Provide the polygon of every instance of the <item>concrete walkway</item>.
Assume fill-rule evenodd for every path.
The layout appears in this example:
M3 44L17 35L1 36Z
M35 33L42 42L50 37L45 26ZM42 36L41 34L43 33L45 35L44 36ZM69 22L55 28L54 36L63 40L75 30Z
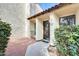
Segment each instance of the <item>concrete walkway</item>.
M47 50L48 46L48 43L40 42L36 42L34 39L22 38L21 39L15 40L10 39L8 44L8 48L7 46L5 54L7 56L26 56L24 55L29 56L48 56L50 53L50 56L56 56L57 54L56 49L54 48L51 49L54 51L49 51L49 54Z
M26 56L48 56L49 55L48 52L47 47L48 49L49 44L41 41L37 41L39 42L35 42L34 44L29 45L26 52Z

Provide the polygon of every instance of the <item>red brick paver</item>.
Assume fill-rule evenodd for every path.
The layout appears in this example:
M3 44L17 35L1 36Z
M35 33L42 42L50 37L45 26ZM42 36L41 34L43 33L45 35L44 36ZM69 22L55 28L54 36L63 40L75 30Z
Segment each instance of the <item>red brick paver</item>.
M22 38L23 39L14 40L14 41L10 39L8 44L8 48L7 46L5 54L7 56L24 56L26 52L27 46L35 42L35 40L34 39Z

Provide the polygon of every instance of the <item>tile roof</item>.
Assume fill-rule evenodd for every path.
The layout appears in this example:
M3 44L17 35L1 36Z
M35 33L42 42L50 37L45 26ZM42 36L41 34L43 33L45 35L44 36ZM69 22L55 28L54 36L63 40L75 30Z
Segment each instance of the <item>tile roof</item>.
M55 7L48 8L48 9L36 14L27 18L29 20L36 17L44 14L52 11L60 8L64 6L72 4L73 3L60 3L60 4L53 6Z

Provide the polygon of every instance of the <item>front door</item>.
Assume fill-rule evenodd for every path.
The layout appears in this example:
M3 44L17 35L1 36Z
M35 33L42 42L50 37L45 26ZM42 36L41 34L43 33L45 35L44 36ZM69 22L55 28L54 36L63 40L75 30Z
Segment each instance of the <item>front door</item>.
M50 24L48 20L47 21L43 21L43 38L47 40L50 40Z

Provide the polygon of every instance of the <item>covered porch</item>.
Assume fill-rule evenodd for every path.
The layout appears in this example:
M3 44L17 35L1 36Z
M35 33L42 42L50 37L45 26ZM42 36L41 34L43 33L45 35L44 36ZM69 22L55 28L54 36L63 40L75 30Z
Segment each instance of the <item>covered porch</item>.
M79 19L78 21L79 17L78 14L79 16L79 4L71 4L63 6L60 8L59 7L55 9L52 9L50 12L49 9L40 13L39 13L35 15L31 18L29 19L30 29L29 27L30 31L31 32L29 32L31 37L35 37L36 40L40 40L44 39L49 40L50 44L53 45L54 45L55 41L55 36L54 35L55 29L59 27L59 24L63 22L70 23L71 25L74 24L78 25L79 23ZM47 20L48 23L44 24ZM65 20L66 17L66 20L69 20L67 21L62 21ZM45 33L47 30L47 34ZM48 35L47 36L47 37L44 36ZM47 38L49 39L46 39Z
M59 24L55 22L58 22L58 18L56 14L55 16L54 12L53 14L48 13L46 14L45 14L35 18L29 20L30 24L30 37L37 39L35 40L40 40L44 39L50 42L51 45L55 44L54 43L54 30L55 28L53 27L59 27L55 24ZM54 22L54 20L55 20L55 21Z

